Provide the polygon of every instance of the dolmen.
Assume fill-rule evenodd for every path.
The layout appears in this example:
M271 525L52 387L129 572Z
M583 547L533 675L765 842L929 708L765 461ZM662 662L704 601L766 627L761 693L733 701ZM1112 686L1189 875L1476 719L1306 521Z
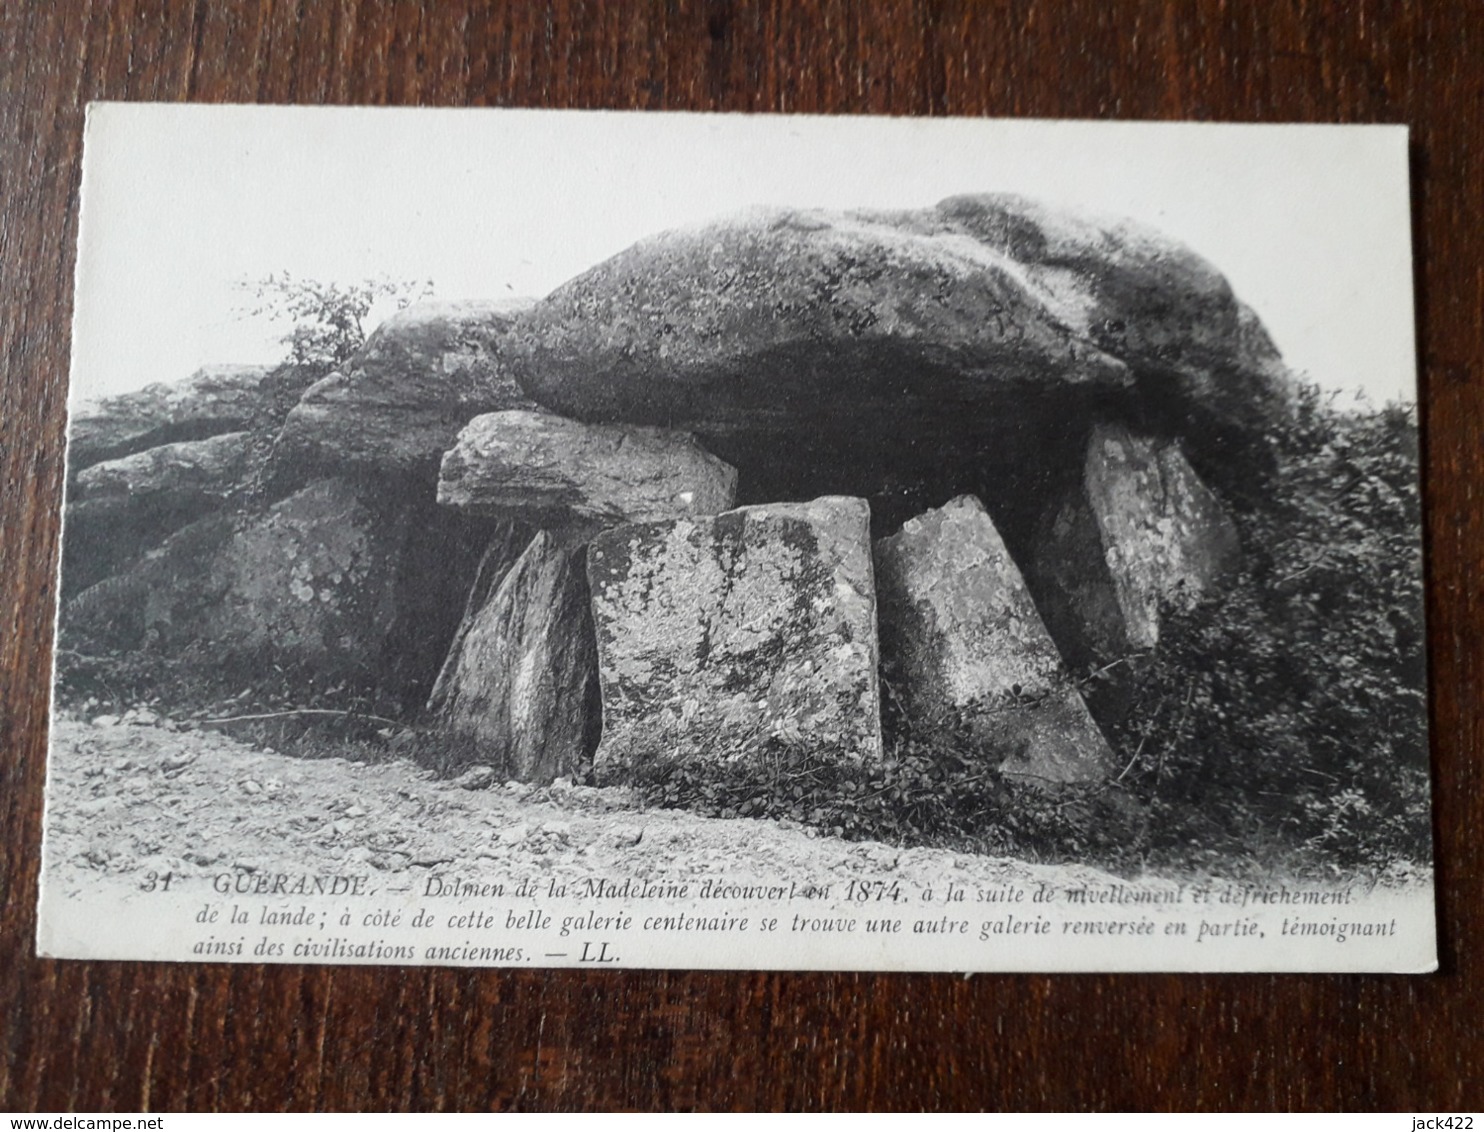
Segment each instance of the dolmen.
M1085 694L1088 672L1116 667L1128 674L1159 647L1161 617L1209 598L1241 567L1243 550L1227 501L1267 465L1266 424L1288 410L1292 379L1262 325L1212 264L1160 232L1127 222L1072 215L1020 197L986 194L900 211L756 210L644 239L532 303L417 303L385 322L341 368L276 408L262 391L272 376L249 369L204 371L172 393L154 388L75 421L69 519L92 570L64 611L64 626L89 628L118 646L181 654L205 633L219 653L324 675L352 673L419 706L452 762L478 763L519 781L642 782L687 761L726 766L788 754L867 767L894 757L881 712L913 739L964 744L991 771L1052 790L1118 773L1104 729L1120 718L1115 700ZM240 504L249 480L268 498Z

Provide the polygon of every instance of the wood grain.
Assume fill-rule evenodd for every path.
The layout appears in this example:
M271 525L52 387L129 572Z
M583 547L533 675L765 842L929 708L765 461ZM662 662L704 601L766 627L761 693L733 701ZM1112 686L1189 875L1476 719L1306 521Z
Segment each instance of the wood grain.
M1484 649L1481 413L1484 397L1484 7L1431 0L1276 0L1270 3L1081 0L966 3L630 3L596 0L503 6L480 2L12 0L0 4L0 895L0 1109L425 1108L1484 1108L1484 974L1481 970L1484 715L1479 707ZM1410 123L1413 132L1443 972L1434 977L997 977L263 968L37 961L33 942L83 105L96 98L178 100Z

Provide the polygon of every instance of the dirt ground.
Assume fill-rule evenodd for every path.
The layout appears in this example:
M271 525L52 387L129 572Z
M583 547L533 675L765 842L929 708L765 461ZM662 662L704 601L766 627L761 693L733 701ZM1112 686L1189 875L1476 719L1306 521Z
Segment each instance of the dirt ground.
M70 896L117 889L127 878L169 873L180 879L239 871L336 872L365 865L384 874L447 870L570 879L601 873L674 881L724 870L730 879L825 876L838 881L856 875L923 887L950 881L972 884L1098 884L1116 879L1092 867L1043 865L937 850L842 841L770 820L713 819L678 811L640 808L627 790L556 784L546 787L494 782L488 771L445 780L405 759L363 764L341 758L306 759L258 749L211 730L182 731L143 712L88 721L60 718L54 724L46 822L48 878Z

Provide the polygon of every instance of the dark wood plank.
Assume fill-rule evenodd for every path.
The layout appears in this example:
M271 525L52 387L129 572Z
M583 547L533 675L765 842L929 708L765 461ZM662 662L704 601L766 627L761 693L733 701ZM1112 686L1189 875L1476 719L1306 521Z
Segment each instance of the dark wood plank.
M432 2L14 2L0 5L0 831L0 1108L658 1108L1001 1107L1478 1108L1484 1105L1484 977L1481 972L1484 768L1481 447L1484 387L1484 8L1419 0L1284 0L1258 5L1172 0L819 3ZM93 98L866 113L1405 122L1413 127L1430 580L1443 972L1435 977L994 977L237 968L38 962L33 945L82 112Z

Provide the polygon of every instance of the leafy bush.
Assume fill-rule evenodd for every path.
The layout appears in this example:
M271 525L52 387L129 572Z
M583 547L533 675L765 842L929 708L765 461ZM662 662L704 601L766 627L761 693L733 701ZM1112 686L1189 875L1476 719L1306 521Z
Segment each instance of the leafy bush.
M365 342L367 317L375 306L390 300L398 310L432 294L432 282L398 281L383 278L345 284L297 278L287 271L240 284L253 293L255 304L246 315L291 323L292 328L282 341L291 348L286 363L326 374L352 357Z
M1120 792L1102 787L1067 788L1055 795L995 773L990 759L968 742L900 735L890 759L870 765L836 759L776 741L745 758L722 761L682 758L637 768L635 785L646 804L667 808L683 808L714 817L768 818L801 824L847 840L875 840L904 845L929 845L1034 859L1096 859L1115 864L1132 863L1126 850L1138 843L1131 826L1138 818Z
M250 471L235 494L239 503L251 506L280 496L285 482L281 468L275 469L270 458L283 423L309 387L349 361L366 343L368 320L374 308L390 303L398 310L432 294L433 282L397 281L384 278L346 284L299 278L286 271L253 281L240 281L239 286L253 294L254 304L241 314L291 324L290 330L281 340L290 350L271 376L271 399L260 419L250 423Z
M1430 859L1430 828L1417 431L1412 410L1398 406L1355 412L1338 411L1332 398L1309 386L1300 390L1293 414L1271 424L1278 464L1261 501L1235 510L1247 556L1243 572L1216 598L1190 611L1165 610L1158 651L1140 663L1133 711L1115 737L1133 763L1126 781L1150 807L1151 849L1167 852L1222 845L1268 844L1341 867Z

